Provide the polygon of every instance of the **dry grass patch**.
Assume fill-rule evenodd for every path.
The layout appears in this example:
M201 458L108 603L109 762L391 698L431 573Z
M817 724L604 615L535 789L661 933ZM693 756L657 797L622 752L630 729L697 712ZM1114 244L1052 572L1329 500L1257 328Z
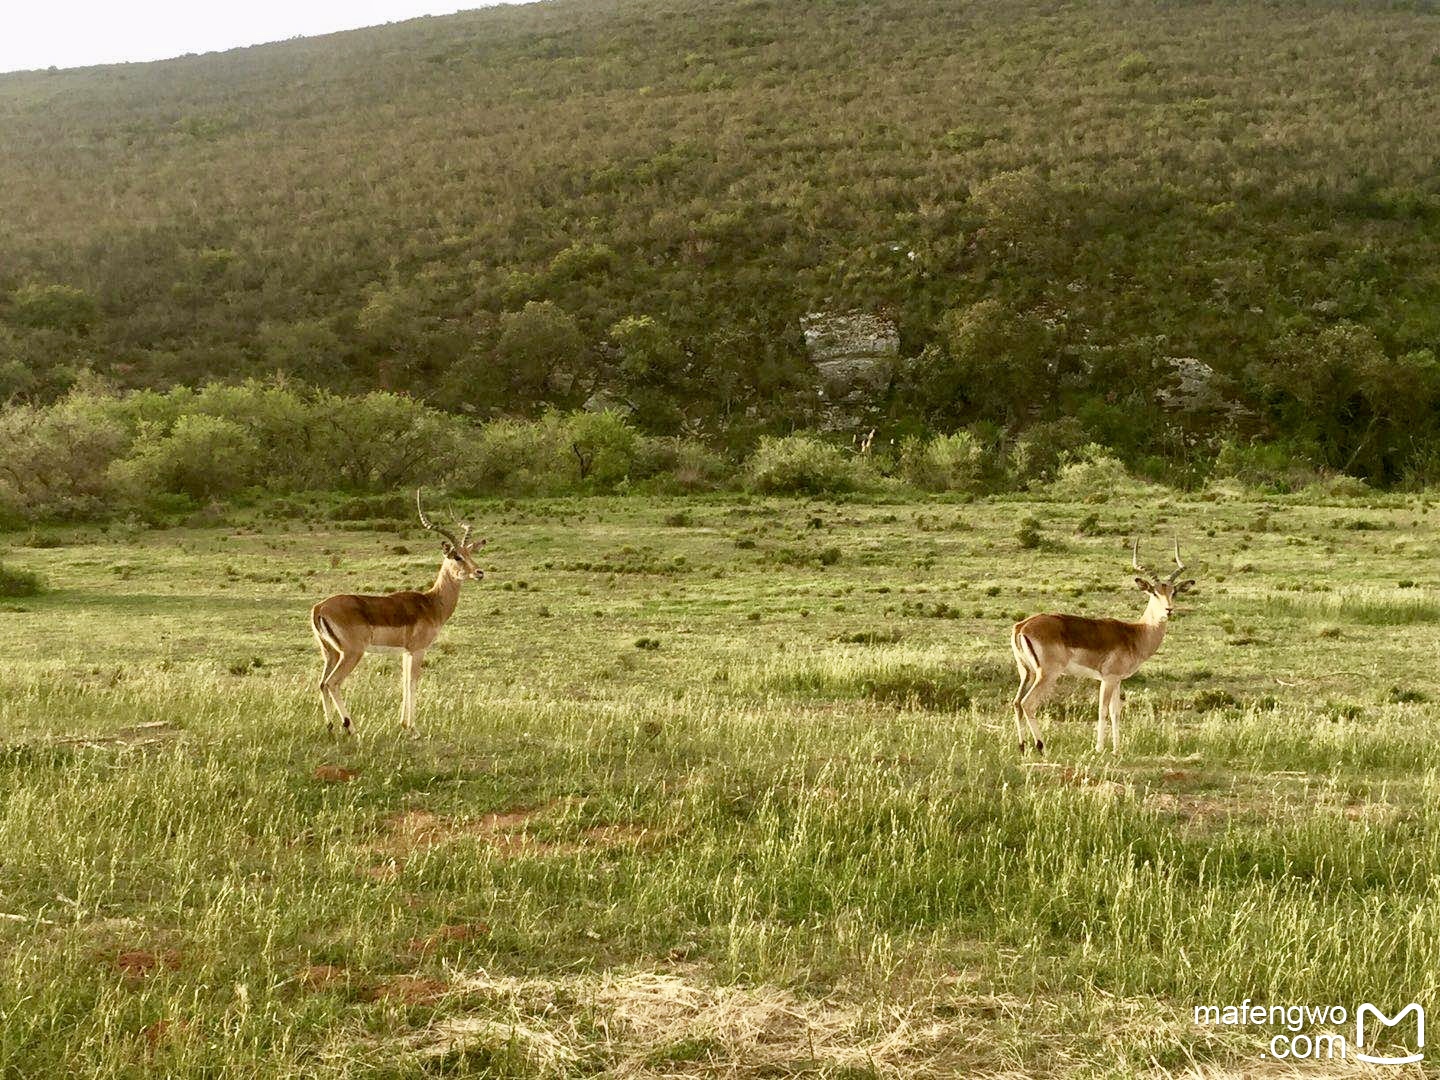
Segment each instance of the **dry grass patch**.
M184 733L184 728L177 723L162 720L130 725L105 734L88 734L55 737L47 740L50 744L91 748L140 748L162 745L177 739Z
M930 1001L868 1008L836 998L806 999L777 986L717 986L692 973L631 972L529 979L477 973L451 984L471 1005L471 1013L442 1020L407 1042L405 1051L425 1059L506 1053L519 1058L541 1075L563 1074L574 1061L605 1062L606 1075L619 1077L716 1075L759 1076L848 1069L899 1077L1004 1076L1000 1062L986 1060L994 1043L985 1034L999 1015L1019 1019L1026 1014L1026 1002L1009 998L964 999L960 1005Z
M381 835L367 847L372 852L388 855L400 865L411 854L459 841L476 841L497 852L508 856L573 855L592 848L637 847L658 841L663 836L659 830L633 822L608 823L584 828L574 838L548 839L535 833L536 825L550 825L569 802L559 800L539 806L492 812L473 819L460 819L437 814L424 809L412 809L394 814L383 822Z

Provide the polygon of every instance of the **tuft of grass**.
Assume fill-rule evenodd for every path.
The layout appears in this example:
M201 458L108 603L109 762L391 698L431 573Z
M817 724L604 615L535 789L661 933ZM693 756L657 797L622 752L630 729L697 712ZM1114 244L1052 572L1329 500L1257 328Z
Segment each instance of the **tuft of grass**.
M1043 540L1041 529L1041 523L1038 517L1031 515L1024 518L1017 529L1015 535L1020 547L1025 550L1032 550L1040 547Z
M1386 700L1392 703L1399 704L1425 703L1430 700L1429 695L1419 690L1412 688L1395 686L1390 688Z
M842 633L834 639L838 642L848 644L876 645L898 643L902 638L901 632L894 628L879 630L865 630Z
M1194 709L1198 712L1207 712L1222 709L1238 707L1240 703L1234 695L1227 691L1219 689L1207 689L1196 694L1192 702Z

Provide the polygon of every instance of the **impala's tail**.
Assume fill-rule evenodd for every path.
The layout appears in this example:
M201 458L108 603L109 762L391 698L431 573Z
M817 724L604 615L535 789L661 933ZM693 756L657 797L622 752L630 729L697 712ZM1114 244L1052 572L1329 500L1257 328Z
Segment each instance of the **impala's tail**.
M312 609L311 623L313 631L317 641L323 647L334 651L338 653L343 651L332 626L317 609Z
M1012 631L1011 647L1019 670L1022 675L1033 673L1038 673L1040 666L1033 644L1021 629L1023 624L1016 624Z

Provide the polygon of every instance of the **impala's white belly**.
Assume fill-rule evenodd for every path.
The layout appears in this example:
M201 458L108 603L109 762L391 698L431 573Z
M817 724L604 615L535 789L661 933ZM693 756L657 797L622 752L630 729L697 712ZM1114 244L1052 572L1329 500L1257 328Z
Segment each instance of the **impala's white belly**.
M1065 669L1064 674L1085 677L1098 680L1102 678L1099 672L1095 669L1074 661L1071 661Z

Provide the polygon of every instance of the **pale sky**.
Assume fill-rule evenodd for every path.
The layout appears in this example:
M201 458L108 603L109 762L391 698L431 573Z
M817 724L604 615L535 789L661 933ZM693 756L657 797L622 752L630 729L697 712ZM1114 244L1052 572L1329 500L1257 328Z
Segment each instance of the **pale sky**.
M344 30L520 0L176 0L0 0L0 72L39 68L154 60Z

